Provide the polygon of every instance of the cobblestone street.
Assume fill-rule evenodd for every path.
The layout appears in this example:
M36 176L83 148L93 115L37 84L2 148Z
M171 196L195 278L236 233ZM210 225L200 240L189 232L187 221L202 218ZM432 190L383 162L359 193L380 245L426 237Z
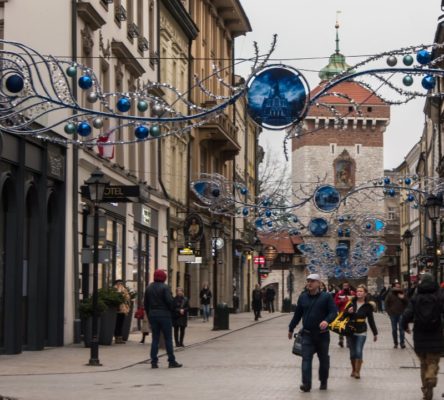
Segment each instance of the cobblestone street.
M377 315L377 323L381 332L378 343L368 341L365 351L362 378L359 382L349 377L348 350L337 347L337 336L332 335L331 354L332 366L328 392L319 392L317 381L313 382L314 388L311 393L299 393L298 388L300 381L300 359L291 354L291 343L286 337L290 316L286 314L214 339L195 344L177 352L177 359L184 364L183 369L168 370L166 359L162 357L159 370L154 370L145 362L115 371L102 371L92 369L82 373L12 375L0 377L1 395L25 400L94 399L148 398L179 399L184 400L200 398L208 400L225 399L296 399L300 398L315 399L338 399L359 393L359 399L397 399L410 400L421 399L419 373L415 356L409 345L406 350L392 349L388 320L387 316ZM439 399L444 388L444 378L442 372L435 397ZM119 351L120 364L125 356ZM22 367L21 374L26 374L26 368Z

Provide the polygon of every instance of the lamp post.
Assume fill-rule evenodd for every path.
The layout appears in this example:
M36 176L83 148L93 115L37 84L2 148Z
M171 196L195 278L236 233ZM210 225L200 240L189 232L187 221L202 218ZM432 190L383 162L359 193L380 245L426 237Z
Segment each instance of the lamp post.
M401 246L397 246L396 248L397 264L397 278L400 283L401 281L401 258L402 250Z
M217 287L218 281L217 277L218 267L217 265L218 261L218 242L220 239L221 224L217 221L213 221L211 225L212 242L213 260L213 309L214 315L216 312L218 292ZM215 319L215 315L213 317L213 323Z
M442 199L434 195L430 195L426 201L426 207L429 219L432 221L433 248L433 259L434 273L434 277L437 282L438 279L438 273L439 261L437 251L437 221L440 216L440 211L442 204Z
M260 255L261 257L263 247L262 243L258 237L255 241L254 246L254 248L259 257ZM257 272L258 284L261 285L261 279L259 271L259 263L257 267Z
M407 249L407 259L408 279L408 287L410 290L411 286L411 280L410 261L410 250L412 242L413 236L412 232L408 229L404 232L404 233L402 237Z
M90 199L94 204L94 237L93 266L93 282L92 305L93 310L92 323L92 336L90 352L90 359L88 365L93 366L100 366L99 355L98 330L98 275L99 253L98 245L99 241L99 203L103 200L105 188L109 183L101 170L98 167L91 175L89 179L84 182L88 186Z

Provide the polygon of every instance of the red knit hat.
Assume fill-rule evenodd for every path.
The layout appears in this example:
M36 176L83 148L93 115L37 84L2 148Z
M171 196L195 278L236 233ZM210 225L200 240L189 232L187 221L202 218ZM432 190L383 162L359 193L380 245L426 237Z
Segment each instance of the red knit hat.
M162 270L160 269L156 269L154 273L154 281L157 282L165 282L167 278L167 277L166 273Z

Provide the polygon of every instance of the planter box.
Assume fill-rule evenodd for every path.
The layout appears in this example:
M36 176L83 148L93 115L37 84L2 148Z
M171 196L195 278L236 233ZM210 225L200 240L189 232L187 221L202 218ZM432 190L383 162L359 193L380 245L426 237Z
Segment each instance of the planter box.
M117 316L116 309L112 309L108 308L105 312L101 314L100 320L99 341L99 345L111 345L113 341L115 325L116 325L116 318Z

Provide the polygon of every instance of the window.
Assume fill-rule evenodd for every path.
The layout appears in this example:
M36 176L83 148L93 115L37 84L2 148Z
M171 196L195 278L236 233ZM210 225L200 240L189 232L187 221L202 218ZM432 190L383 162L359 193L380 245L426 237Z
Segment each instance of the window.
M388 220L392 221L396 219L396 211L394 207L388 207Z
M331 154L335 154L335 149L336 145L335 144L331 144L330 146Z
M372 110L372 107L367 107L367 112L372 112L373 108Z
M357 144L356 147L356 153L359 154L360 154L361 149L361 145L359 144Z

